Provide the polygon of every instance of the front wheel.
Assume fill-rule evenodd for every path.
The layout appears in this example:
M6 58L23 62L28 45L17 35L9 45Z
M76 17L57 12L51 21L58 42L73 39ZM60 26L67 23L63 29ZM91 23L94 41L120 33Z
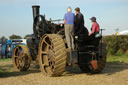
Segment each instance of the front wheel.
M28 69L30 66L31 61L31 57L30 52L27 46L23 45L18 45L14 48L13 52L12 56L13 55L12 59L13 57L13 64L15 68L19 71L24 71L28 70Z

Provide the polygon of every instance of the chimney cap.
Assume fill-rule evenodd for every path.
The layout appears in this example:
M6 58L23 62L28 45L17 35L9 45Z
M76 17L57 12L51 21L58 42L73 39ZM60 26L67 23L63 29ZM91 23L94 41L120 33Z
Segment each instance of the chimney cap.
M40 6L38 5L33 5L32 8L40 8Z

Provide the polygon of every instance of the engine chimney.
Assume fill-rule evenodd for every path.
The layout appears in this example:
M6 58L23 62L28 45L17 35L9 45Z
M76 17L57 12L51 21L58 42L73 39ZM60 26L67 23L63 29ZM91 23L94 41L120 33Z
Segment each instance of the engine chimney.
M33 12L33 20L38 16L40 15L39 11L40 13L39 8L41 7L37 5L33 5L35 6L32 6Z

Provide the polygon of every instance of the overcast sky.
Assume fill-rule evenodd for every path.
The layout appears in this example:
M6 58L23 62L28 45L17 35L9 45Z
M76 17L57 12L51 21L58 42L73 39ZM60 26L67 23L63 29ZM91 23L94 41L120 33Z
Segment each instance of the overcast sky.
M92 24L89 19L90 18L93 16L97 17L97 21L100 25L101 28L106 29L103 33L106 35L115 33L115 29L120 29L119 31L127 30L128 28L128 0L0 0L0 38L1 36L5 36L7 37L13 34L15 34L19 35L23 37L27 34L29 34L33 33L32 27L33 25L32 9L31 6L36 4L41 6L40 11L41 14L45 14L47 19L49 20L49 18L56 19L63 19L63 17L65 13L68 6L71 6L74 13L74 8L76 7L80 7L85 19L85 26L88 28L89 32Z

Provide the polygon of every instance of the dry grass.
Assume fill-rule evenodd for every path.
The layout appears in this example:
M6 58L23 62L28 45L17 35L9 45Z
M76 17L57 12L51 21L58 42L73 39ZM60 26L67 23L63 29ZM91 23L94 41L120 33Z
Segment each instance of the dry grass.
M127 78L128 72L128 64L126 63L121 62L117 61L112 61L114 62L109 61L106 65L106 66L102 73L98 74L94 74L92 75L84 73L82 73L78 67L70 68L68 66L67 70L62 76L58 77L47 77L42 74L39 69L40 68L34 68L33 64L29 70L30 71L23 72L19 72L15 71L13 67L12 62L11 60L7 61L6 60L4 61L0 61L0 70L1 68L2 72L0 72L0 85L128 85L128 76Z

